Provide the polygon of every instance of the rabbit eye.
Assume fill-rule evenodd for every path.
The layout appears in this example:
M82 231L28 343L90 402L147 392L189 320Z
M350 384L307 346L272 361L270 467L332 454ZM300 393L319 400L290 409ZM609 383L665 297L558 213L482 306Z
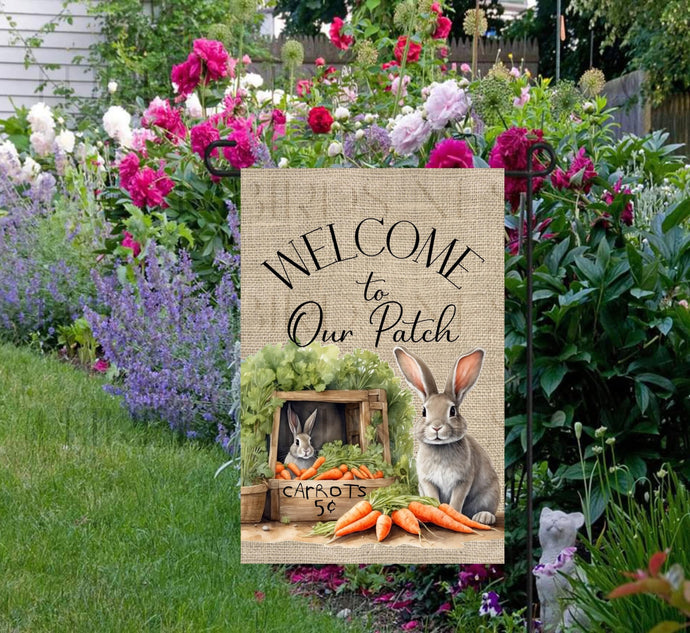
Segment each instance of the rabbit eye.
M456 408L455 406L451 406L450 411L450 415L451 417L455 417L456 415Z
M422 409L422 417L426 417L427 413L426 414L426 409L424 406Z
M299 438L296 438L295 442L297 443L295 444L299 446L300 445L300 441Z

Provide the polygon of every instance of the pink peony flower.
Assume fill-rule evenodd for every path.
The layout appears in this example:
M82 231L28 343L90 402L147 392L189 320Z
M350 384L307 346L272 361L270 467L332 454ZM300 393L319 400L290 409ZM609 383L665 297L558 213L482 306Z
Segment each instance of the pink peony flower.
M490 167L497 168L502 168L508 171L519 171L527 169L527 149L543 139L543 132L539 130L529 130L525 128L512 127L500 134L497 138L495 144L490 153L488 162ZM526 179L506 177L505 182L505 197L510 203L514 210L518 207L521 193L526 192ZM535 193L543 185L543 178L533 178L533 186ZM533 160L533 166L540 165L535 156Z
M133 239L133 235L127 231L123 231L123 239L121 243L122 247L128 248L132 250L133 257L137 258L141 251L141 246L138 242Z
M251 167L255 162L256 159L252 150L256 142L248 126L242 126L231 133L227 138L236 142L236 146L225 148L223 151L226 158L235 169L239 169Z
M120 181L120 185L123 189L128 190L131 181L139 170L140 164L139 156L134 152L130 152L120 160L118 167Z
M397 96L400 85L400 76L398 75L394 76L389 74L389 78L391 78L391 84L390 89L393 95ZM402 87L400 91L400 98L407 96L407 87L411 80L411 78L409 75L405 75L402 80Z
M203 159L205 154L206 147L212 142L220 139L220 132L208 121L207 121L191 128L190 134L192 151L197 154ZM214 157L218 155L218 150L215 148L211 154Z
M272 112L272 123L277 126L278 125L286 125L286 116L284 112L279 109L274 109Z
M302 97L311 94L312 81L307 79L297 80L296 87L296 91L298 96Z
M446 39L449 35L451 30L452 24L451 20L445 16L439 15L437 19L436 29L431 37L434 39Z
M407 63L417 62L419 60L422 48L421 44L419 44L413 41L410 41L407 57ZM402 63L402 59L407 43L407 36L400 36L394 49L394 55L398 63Z
M178 96L176 97L176 101L181 101L194 92L201 80L201 75L202 67L200 58L193 52L189 54L186 61L180 64L173 66L171 74L171 80L177 87Z
M99 373L105 373L109 369L110 365L108 361L104 359L100 358L92 365L92 370Z
M163 208L168 207L164 199L174 188L174 183L167 175L162 166L156 171L150 167L146 167L137 173L130 182L128 189L134 205L142 208L146 206L151 207L155 207L159 206Z
M132 131L131 148L145 156L147 156L146 142L155 142L157 137L154 132L149 129L143 128L137 128Z
M186 137L187 130L182 120L179 110L171 107L167 99L163 100L158 97L155 97L144 112L142 118L142 124L146 127L156 126L164 130L168 139L176 144L182 139Z
M473 153L464 140L448 139L444 139L438 143L430 153L429 160L425 167L430 168L469 168L473 167Z
M319 57L315 59L315 66L320 67L325 65L325 60L323 57Z
M330 39L333 45L342 50L347 50L352 43L354 38L351 36L346 35L342 33L342 28L344 24L343 20L339 17L335 17L332 22L329 31Z
M521 88L521 93L520 97L516 97L513 102L514 107L521 107L527 103L530 99L530 90L529 86Z
M437 2L433 2L430 8L432 12L439 14L437 15L441 15L442 11L442 9L439 3Z
M463 118L468 112L470 105L470 101L465 91L459 87L455 80L450 79L442 83L433 86L425 103L425 107L432 129L439 130L443 128L450 122Z
M419 623L418 621L414 620L412 620L401 626L401 629L405 631L413 630L417 628Z
M228 75L228 64L229 56L223 45L220 41L203 39L198 39L193 42L193 52L204 62L205 72L205 83L209 83L210 80L218 80Z
M252 61L249 55L247 54L245 54L242 59L242 63L246 65L248 65L252 63Z
M398 119L390 134L391 143L396 152L401 155L408 155L413 153L418 150L429 137L432 131L429 122L423 118L420 112L415 111Z
M509 73L511 77L515 78L519 78L520 76L520 70L516 67L512 66L509 72Z
M469 64L465 63L463 63L462 65L461 63L460 69L462 73L470 73L471 71L471 67Z

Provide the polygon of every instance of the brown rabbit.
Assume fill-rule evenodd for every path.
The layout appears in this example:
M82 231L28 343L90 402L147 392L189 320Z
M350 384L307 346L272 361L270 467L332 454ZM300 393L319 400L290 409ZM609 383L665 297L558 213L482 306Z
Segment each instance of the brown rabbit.
M494 524L500 496L500 489L497 475L486 452L475 439L467 434L467 423L459 412L461 402L479 377L484 357L484 350L478 349L458 358L442 393L438 392L434 378L426 364L420 358L400 347L393 350L400 369L410 386L419 394L423 401L422 418L415 426L413 432L420 444L416 460L420 495L432 497L444 503L448 503L458 511L483 524Z

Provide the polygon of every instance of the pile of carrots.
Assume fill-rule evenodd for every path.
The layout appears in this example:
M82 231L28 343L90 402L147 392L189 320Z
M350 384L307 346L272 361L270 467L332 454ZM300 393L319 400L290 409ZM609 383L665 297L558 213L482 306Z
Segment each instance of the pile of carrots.
M308 480L340 480L371 479L384 478L384 473L380 470L372 473L365 464L361 464L350 466L344 462L339 467L323 468L326 458L321 455L310 468L300 469L293 463L283 464L279 462L276 464L275 475L275 479L293 480L291 479Z
M335 522L323 523L316 526L312 533L324 535L331 535L337 538L375 528L377 540L381 543L389 534L394 524L413 535L421 535L420 523L430 523L456 532L472 534L477 530L491 530L489 526L476 522L462 514L447 504L441 504L430 498L396 494L382 489L369 495L369 499L359 502Z

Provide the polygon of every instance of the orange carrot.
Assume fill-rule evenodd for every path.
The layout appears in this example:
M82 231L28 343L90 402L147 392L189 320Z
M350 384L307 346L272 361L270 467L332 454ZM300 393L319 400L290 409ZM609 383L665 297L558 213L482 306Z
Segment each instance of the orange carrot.
M342 463L339 468L343 473L348 472L349 469L347 465L347 464Z
M373 510L369 501L363 500L356 504L338 519L334 527L334 532L343 527L368 515Z
M299 469L299 474L301 475L308 469L304 468L300 468L302 469Z
M369 470L366 465L363 464L359 466L359 470L368 478L373 478L373 475Z
M366 479L367 477L356 467L352 467L351 470L352 474L359 479Z
M491 530L491 527L473 520L458 511L448 504L443 504L439 505L439 509L460 523L468 527L483 530Z
M374 478L384 478L384 474L382 470L378 470L374 475Z
M382 513L377 510L373 510L363 518L348 524L334 532L337 537L341 537L359 531L364 531L375 526L378 519Z
M312 466L314 468L317 470L325 463L326 459L324 456L319 456L316 460Z
M281 473L285 468L285 467L281 462L277 462L276 465L275 472L277 473Z
M349 471L342 473L342 477L340 477L340 480L352 480L354 479L354 475Z
M391 518L394 523L406 531L412 534L419 535L420 533L419 522L413 513L408 508L402 508L392 512Z
M420 521L432 523L450 530L463 533L474 533L474 531L462 524L458 522L442 511L435 507L414 501L409 504L408 508Z
M377 541L380 542L384 540L388 535L392 527L393 522L391 517L385 514L381 514L378 518L376 522L376 531Z
M299 478L301 480L305 480L309 479L313 477L317 474L317 469L312 466L312 467L309 468L305 470L302 473Z
M286 467L297 477L299 477L300 473L300 469L298 468L296 464L295 464L291 462L286 464Z
M331 480L340 479L343 475L342 471L338 468L334 468L329 470L322 473L315 477L315 480Z
M285 480L291 480L292 478L290 471L291 470L285 469L279 473L279 478L281 478Z

